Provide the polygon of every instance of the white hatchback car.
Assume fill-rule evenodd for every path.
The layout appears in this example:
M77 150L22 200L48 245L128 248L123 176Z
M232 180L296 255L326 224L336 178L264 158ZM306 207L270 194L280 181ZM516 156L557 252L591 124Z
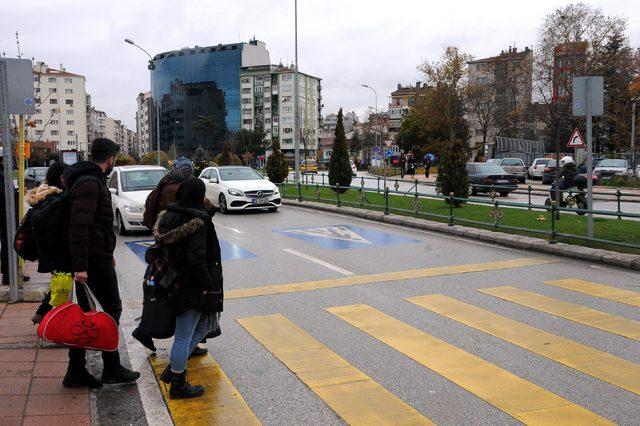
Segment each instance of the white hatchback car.
M536 158L533 162L528 169L528 177L532 179L538 178L542 180L544 170L550 162L552 160L548 158Z
M275 212L281 204L281 197L278 187L253 169L249 167L237 166L220 166L205 168L199 176L204 182L206 186L206 196L223 213L234 210L261 209L267 209Z
M145 202L147 197L156 187L158 183L169 171L161 166L120 166L115 168L109 177L108 186L111 193L112 206L114 214L115 224L120 235L126 235L131 231L136 231L149 230L142 224Z

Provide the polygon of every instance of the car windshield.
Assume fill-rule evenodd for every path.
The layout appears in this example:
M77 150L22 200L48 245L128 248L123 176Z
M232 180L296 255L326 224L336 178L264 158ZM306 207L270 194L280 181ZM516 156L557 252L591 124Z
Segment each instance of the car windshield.
M626 160L618 159L607 159L603 160L598 163L598 167L608 167L623 168L627 168L627 162Z
M153 190L161 179L165 176L166 172L165 170L158 169L148 170L143 169L137 170L125 171L121 173L121 178L122 190L126 192L132 191Z
M502 166L519 166L523 165L523 161L520 159L504 159L501 163Z
M255 180L260 180L264 178L251 168L247 167L233 167L231 168L221 168L218 170L220 175L220 179L224 181L232 181Z
M498 165L490 163L486 163L484 164L477 164L478 173L481 174L504 174L506 173L503 168Z
M551 160L547 159L540 159L535 161L535 165L547 165L549 164Z
M38 181L44 181L46 177L47 171L47 169L34 169L34 171L35 179Z

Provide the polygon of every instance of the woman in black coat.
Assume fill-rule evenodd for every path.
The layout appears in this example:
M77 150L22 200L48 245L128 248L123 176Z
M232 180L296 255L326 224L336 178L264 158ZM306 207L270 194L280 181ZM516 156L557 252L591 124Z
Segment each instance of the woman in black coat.
M170 395L171 399L191 398L201 396L204 392L203 386L193 386L185 380L186 367L188 358L196 346L207 334L218 328L219 317L223 307L223 281L219 241L211 217L204 209L205 185L200 179L191 176L182 182L176 193L176 203L169 205L168 209L159 215L154 231L154 237L157 243L168 248L168 258L170 266L177 272L177 277L170 288L168 296L169 303L176 316L175 336L171 352L171 364L163 374L163 380L171 382Z

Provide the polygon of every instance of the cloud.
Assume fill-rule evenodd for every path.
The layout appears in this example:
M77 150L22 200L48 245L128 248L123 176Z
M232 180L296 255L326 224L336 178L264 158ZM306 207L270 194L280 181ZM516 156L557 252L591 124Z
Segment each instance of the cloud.
M232 2L185 0L180 2L165 0L146 1L118 0L100 4L89 1L72 0L52 1L33 0L28 2L15 2L0 15L0 48L10 56L16 56L14 31L20 31L23 56L44 61L54 68L62 62L69 71L85 75L94 106L135 128L135 99L138 93L149 89L149 73L146 67L147 59L142 52L123 42L125 36L133 39L153 54L188 46L246 41L254 36L266 43L273 63L294 61L293 1L236 0ZM299 0L299 60L300 70L323 79L324 115L341 108L361 112L374 103L372 92L359 86L364 82L377 89L379 109L385 108L390 93L398 83L413 84L421 78L416 66L423 61L437 59L445 45L456 45L478 57L493 55L513 44L521 48L535 44L537 31L544 16L569 1L539 0L523 9L519 2L497 0L480 2L432 2L413 0L384 1L378 0L345 2L336 0L313 1ZM640 10L635 1L612 0L589 3L603 9L605 13L627 17L632 45L640 45Z

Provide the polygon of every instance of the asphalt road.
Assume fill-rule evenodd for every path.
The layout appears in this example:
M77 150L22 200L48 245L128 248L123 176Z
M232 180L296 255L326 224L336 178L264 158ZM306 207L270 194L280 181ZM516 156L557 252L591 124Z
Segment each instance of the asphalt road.
M279 313L424 416L439 424L473 425L484 424L518 424L513 414L497 408L513 390L500 389L494 401L481 390L497 378L485 366L471 365L463 378L481 378L477 384L457 384L450 380L463 369L454 353L460 349L539 387L547 395L554 394L617 424L636 424L640 416L640 396L530 351L405 300L409 297L440 294L619 357L614 362L640 363L640 343L636 334L635 340L485 294L476 290L502 286L512 286L639 322L640 312L636 307L548 285L544 281L575 278L639 292L640 274L466 240L285 206L277 213L215 215L214 222L223 244L225 292L239 297L225 301L221 336L208 342L210 352L258 418L265 425L298 424L345 424L340 417L261 343L236 320ZM363 303L453 346L440 347L425 351L427 362L444 360L434 353L442 349L453 362L451 371L438 373L402 353L403 345L384 344L379 336L375 337L326 310L330 308ZM145 265L124 242L134 243L150 239L147 235L119 238L116 252L122 296L130 312L140 312L141 282ZM532 265L466 273L448 266L518 260L527 259ZM288 288L287 293L266 295L262 286L309 282L323 279L327 288L309 291ZM129 342L129 353L135 366L144 353ZM367 275L366 284L345 285L343 280ZM252 289L245 298L236 289ZM427 268L417 275L403 272ZM378 275L391 272L399 272L398 276ZM412 342L405 342L404 349L412 347ZM524 409L538 410L533 404ZM141 392L154 391L141 386Z

